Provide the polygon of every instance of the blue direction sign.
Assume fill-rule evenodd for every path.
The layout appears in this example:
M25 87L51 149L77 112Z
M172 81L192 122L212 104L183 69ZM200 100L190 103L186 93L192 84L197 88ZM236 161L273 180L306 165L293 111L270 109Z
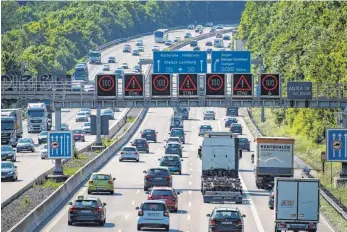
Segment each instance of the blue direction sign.
M71 131L49 131L48 134L48 158L53 159L65 159L72 158L73 154L73 140Z
M335 128L333 129L327 129L326 142L327 140L326 148L327 146L327 161L333 162L332 161L342 162L346 162L347 160L347 129L345 128Z
M153 73L159 73L163 74L172 73L188 73L192 74L201 73L207 73L207 53L204 51L154 51L153 54Z
M246 73L251 73L251 55L250 51L212 51L211 60L211 68L213 73L239 73L237 74Z

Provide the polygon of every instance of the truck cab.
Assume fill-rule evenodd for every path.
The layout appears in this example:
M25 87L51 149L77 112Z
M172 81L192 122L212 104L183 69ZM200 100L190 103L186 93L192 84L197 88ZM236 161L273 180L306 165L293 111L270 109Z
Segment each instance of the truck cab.
M48 129L49 120L47 108L45 104L43 103L30 103L28 104L27 115L27 123L28 131L29 133L45 131Z
M174 109L174 115L180 116L184 119L182 120L188 120L189 118L189 112L190 108L188 107L177 107L175 108Z
M101 64L101 52L99 51L89 51L88 58L90 64Z

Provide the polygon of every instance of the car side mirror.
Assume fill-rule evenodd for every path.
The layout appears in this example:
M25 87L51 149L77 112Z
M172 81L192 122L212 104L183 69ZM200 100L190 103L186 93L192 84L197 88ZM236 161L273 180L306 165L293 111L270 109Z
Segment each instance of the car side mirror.
M14 166L14 168L17 168L17 166Z
M182 148L184 148L183 145Z
M143 173L147 173L147 171L143 171Z
M247 216L243 214L242 217L246 217Z
M68 202L68 205L72 205L72 202Z
M206 214L207 217L210 217L212 215L210 214Z
M113 178L113 181L117 179L115 178Z
M136 207L136 210L140 210L140 208L138 207Z
M180 160L183 161L183 159Z
M104 203L103 202L103 206L106 206L108 204Z

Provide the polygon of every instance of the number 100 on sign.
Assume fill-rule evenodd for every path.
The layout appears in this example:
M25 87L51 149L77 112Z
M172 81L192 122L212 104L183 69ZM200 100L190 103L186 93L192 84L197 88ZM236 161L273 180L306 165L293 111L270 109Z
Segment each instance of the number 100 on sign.
M116 95L116 78L114 74L107 74L103 75L97 75L96 85L97 92L97 96L100 97L115 97Z

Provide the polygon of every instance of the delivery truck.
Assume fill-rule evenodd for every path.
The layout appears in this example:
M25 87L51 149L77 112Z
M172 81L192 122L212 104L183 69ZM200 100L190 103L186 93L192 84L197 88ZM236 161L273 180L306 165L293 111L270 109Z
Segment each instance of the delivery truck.
M256 148L255 155L255 174L256 186L260 189L272 189L274 185L274 177L293 177L294 159L294 144L295 140L291 138L281 137L259 137L255 139Z
M18 109L2 109L1 112L1 144L7 144L11 145L15 147L17 143L17 139L22 137L23 133L22 116L22 111L19 107Z
M316 232L320 214L320 180L312 178L299 179L291 178L276 177L275 180L274 212L275 232L288 231L301 231Z

